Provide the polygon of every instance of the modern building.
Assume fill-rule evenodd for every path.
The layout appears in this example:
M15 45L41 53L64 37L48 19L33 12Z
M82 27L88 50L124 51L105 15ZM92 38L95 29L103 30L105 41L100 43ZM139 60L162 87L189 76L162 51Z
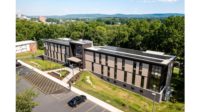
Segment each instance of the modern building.
M16 42L16 53L20 53L29 51L34 53L35 52L37 51L37 42L35 41L29 40L25 40L27 41L22 41Z
M92 72L97 76L104 80L134 92L142 95L148 98L153 99L156 93L155 100L158 102L160 102L168 97L168 93L170 88L170 82L172 73L173 63L176 56L166 55L162 52L148 51L141 51L135 50L116 47L106 46L93 46L92 41L88 41L84 40L75 41L70 39L60 40L56 40L48 39L44 40L45 52L45 57L52 60L59 62L68 64L72 62L73 63L77 63L83 68Z
M49 59L53 61L68 65L71 64L78 66L82 68L85 68L85 60L84 60L85 58L83 54L84 54L84 49L93 46L93 42L92 41L84 40L75 41L70 39L71 38L61 38L56 40L54 39L48 39L44 40L44 46L45 54L45 58Z

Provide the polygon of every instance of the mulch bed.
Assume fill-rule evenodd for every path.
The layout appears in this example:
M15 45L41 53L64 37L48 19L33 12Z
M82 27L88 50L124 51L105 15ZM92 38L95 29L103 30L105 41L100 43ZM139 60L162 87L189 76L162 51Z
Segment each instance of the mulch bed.
M64 77L60 77L59 74L58 74L54 72L49 72L48 74L60 80L64 79Z

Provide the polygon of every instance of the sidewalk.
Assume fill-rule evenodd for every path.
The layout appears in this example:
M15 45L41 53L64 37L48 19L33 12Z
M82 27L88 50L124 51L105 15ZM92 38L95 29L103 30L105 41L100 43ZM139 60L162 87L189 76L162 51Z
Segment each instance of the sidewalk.
M81 95L85 95L87 98L88 99L103 107L112 112L124 112L120 110L115 107L114 107L111 105L98 99L97 98L90 95L72 86L71 88L71 92L72 91L76 93ZM57 83L63 86L64 87L69 89L69 86L66 82L62 81L59 80L47 74L47 73L40 70L36 68L31 66L31 65L25 63L20 60L17 61L20 62L22 65L27 67L35 71L44 76Z

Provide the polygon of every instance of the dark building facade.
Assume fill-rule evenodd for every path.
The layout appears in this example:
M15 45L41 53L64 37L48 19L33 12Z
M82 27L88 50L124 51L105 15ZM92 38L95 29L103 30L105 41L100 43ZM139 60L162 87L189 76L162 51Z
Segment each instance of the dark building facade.
M164 53L152 51L141 51L116 47L106 46L93 46L92 41L75 41L69 40L65 41L55 40L48 40L50 39L44 41L45 51L45 56L55 61L63 63L68 63L70 57L75 57L81 60L81 67L92 72L96 75L104 80L139 94L151 99L154 98L153 92L157 95L155 96L156 102L160 102L168 97L168 92L170 88L170 83L172 72L173 62L176 56L166 55Z

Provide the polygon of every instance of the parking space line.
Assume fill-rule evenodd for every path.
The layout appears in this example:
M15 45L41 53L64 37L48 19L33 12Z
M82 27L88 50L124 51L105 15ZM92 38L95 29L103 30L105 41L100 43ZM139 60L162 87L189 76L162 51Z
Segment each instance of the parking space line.
M95 105L88 109L86 112L89 112L97 106L97 104L95 104Z
M88 101L84 102L83 104L79 105L74 109L73 108L71 112L74 112L84 105L90 102Z

